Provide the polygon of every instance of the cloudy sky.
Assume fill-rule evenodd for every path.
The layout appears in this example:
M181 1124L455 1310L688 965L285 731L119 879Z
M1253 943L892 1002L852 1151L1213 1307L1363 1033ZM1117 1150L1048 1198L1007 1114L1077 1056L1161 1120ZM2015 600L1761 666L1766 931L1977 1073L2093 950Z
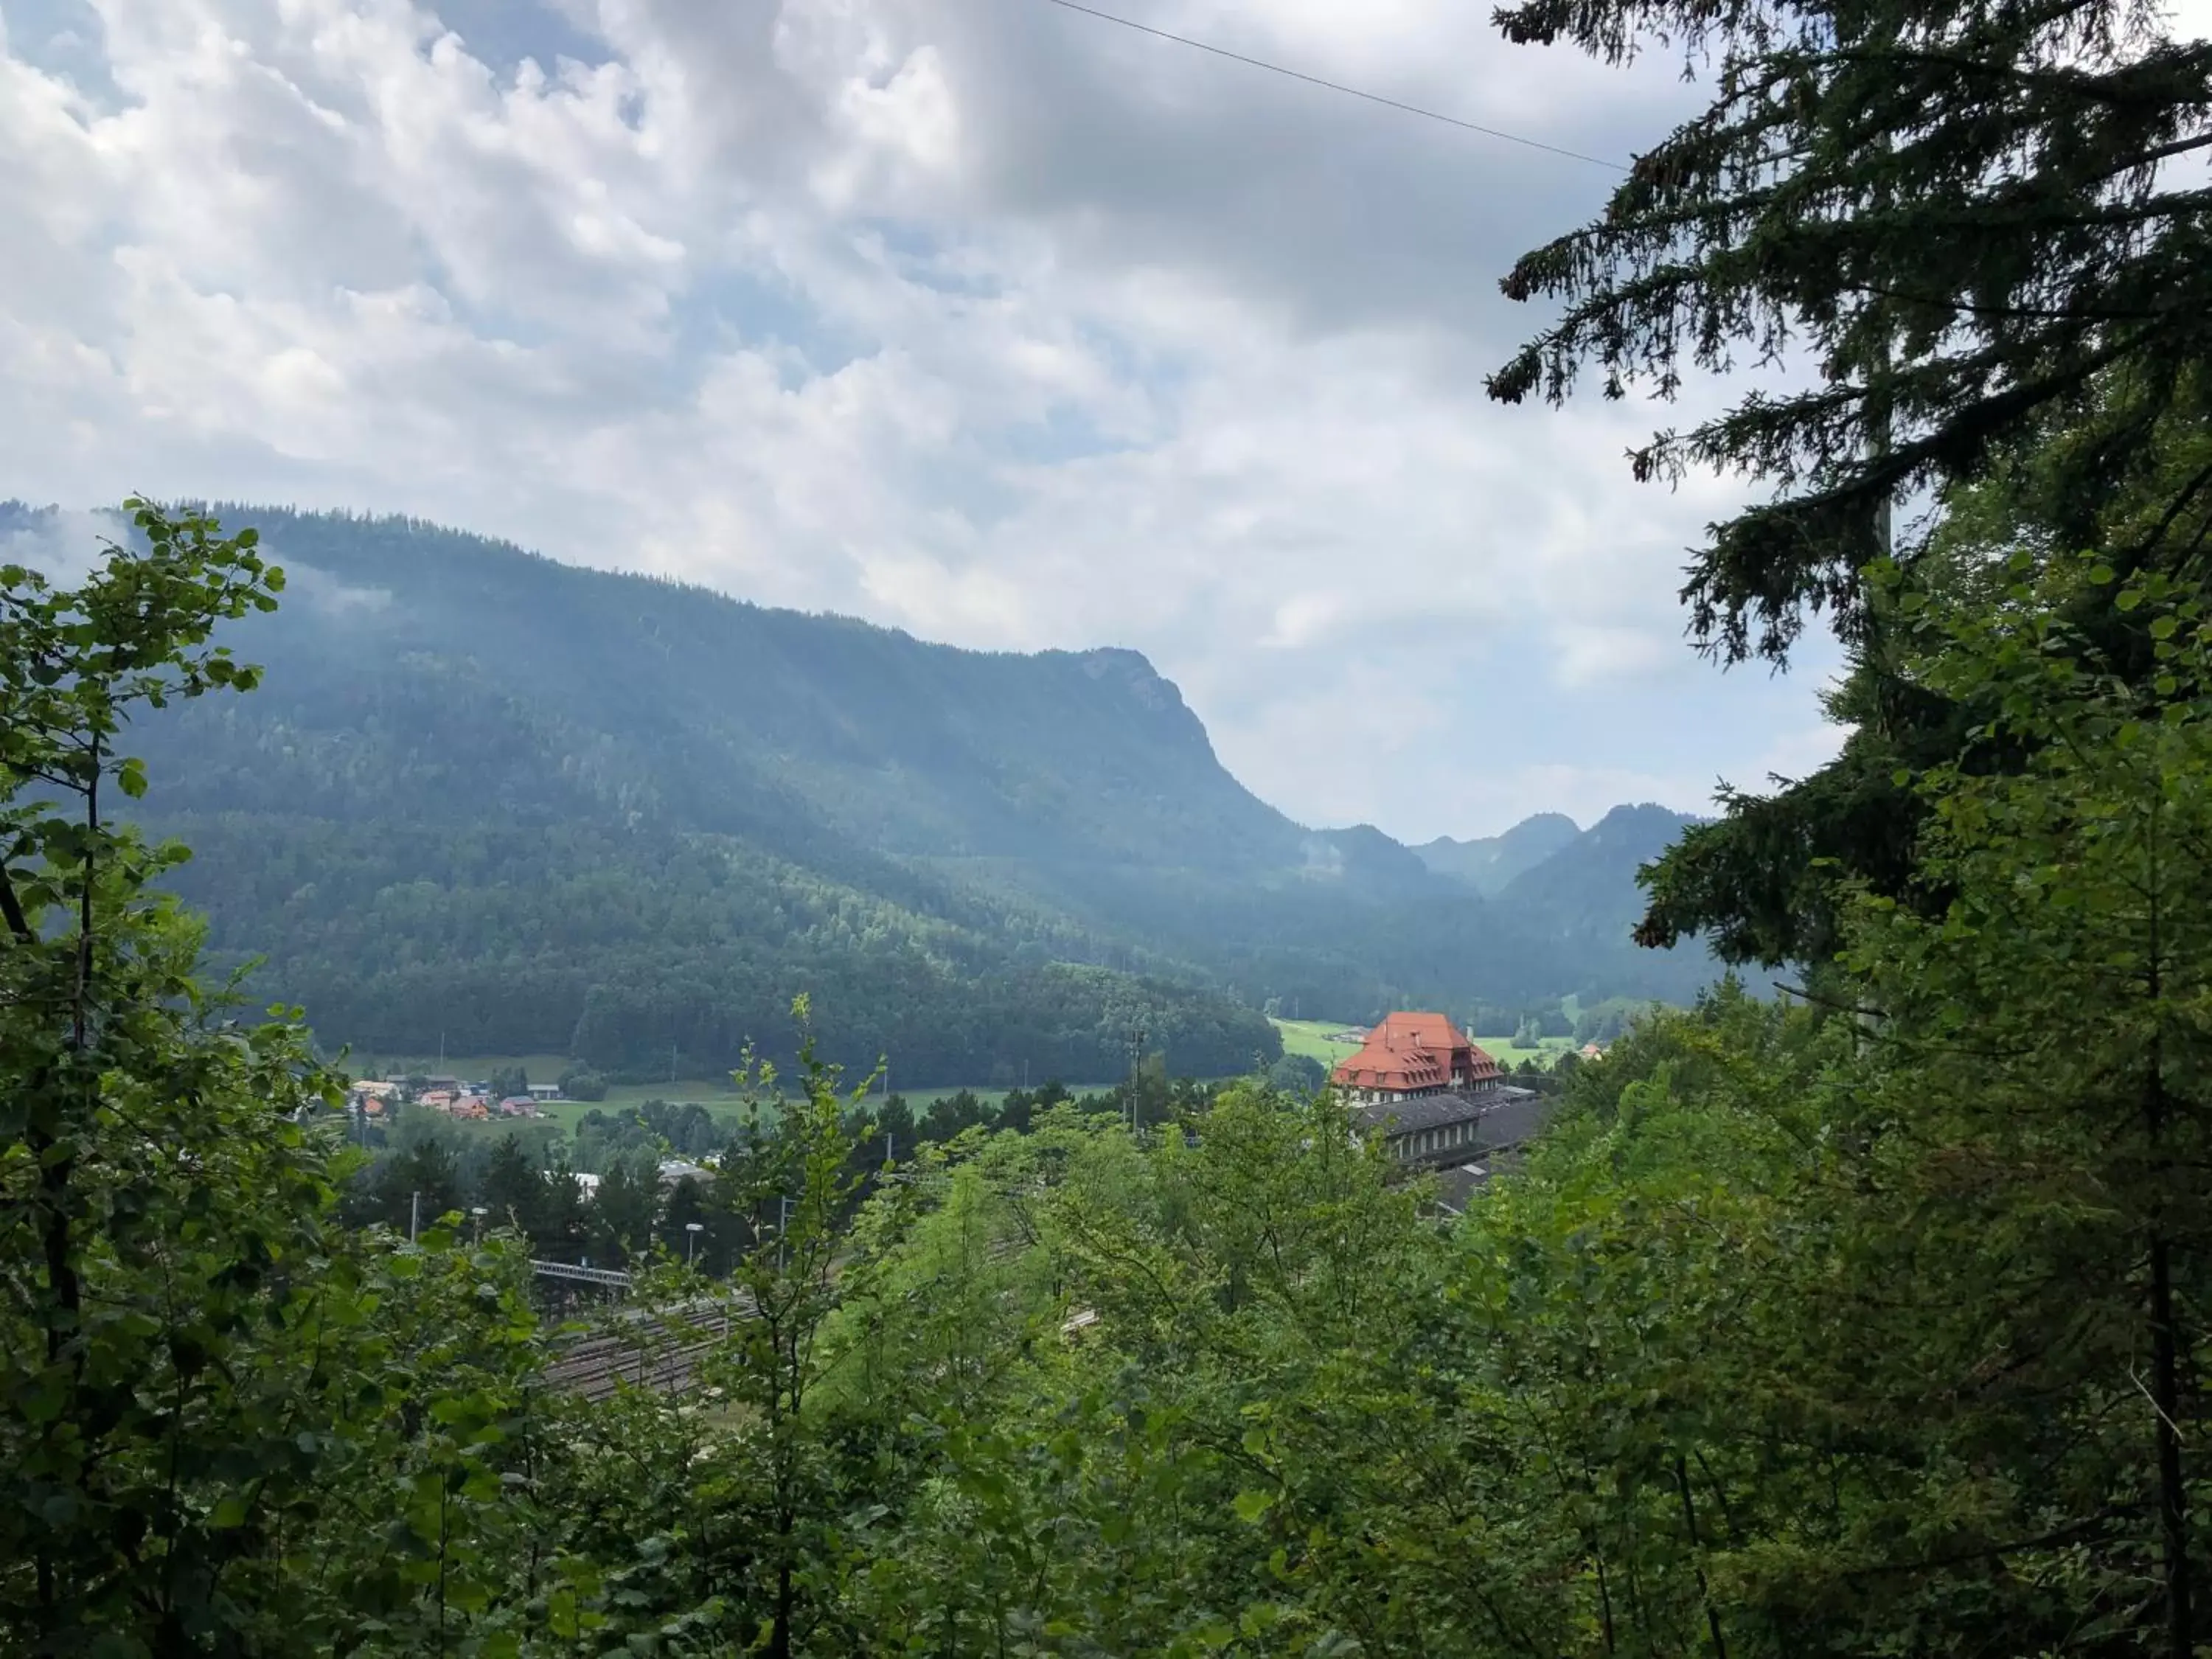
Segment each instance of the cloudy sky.
M1582 221L1604 198L1604 170L1358 102L1030 0L0 0L0 495L90 507L134 490L409 512L516 540L567 560L678 574L758 601L842 611L981 648L1130 645L1178 683L1240 777L1308 823L1372 822L1405 838L1487 833L1539 808L1591 817L1627 799L1701 807L1716 781L1805 770L1830 751L1814 697L1828 659L1722 675L1687 651L1674 598L1685 546L1732 498L1717 483L1673 493L1630 482L1623 452L1664 415L1644 406L1501 410L1480 383L1540 317L1496 294L1512 255ZM1597 156L1647 146L1692 99L1667 63L1628 74L1497 40L1468 0L1100 0L1102 9Z

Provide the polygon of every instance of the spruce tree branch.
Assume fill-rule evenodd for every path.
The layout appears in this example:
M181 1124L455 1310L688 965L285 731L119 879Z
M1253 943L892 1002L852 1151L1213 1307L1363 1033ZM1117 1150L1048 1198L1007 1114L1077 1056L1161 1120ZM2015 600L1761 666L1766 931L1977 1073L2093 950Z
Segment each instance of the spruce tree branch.
M2045 1549L2097 1537L2115 1521L2141 1511L2142 1504L2115 1505L2094 1515L2043 1534L1917 1560L1887 1563L1844 1571L1838 1576L1847 1581L1971 1565L2027 1551Z
M2163 514L2154 531L2140 545L2144 551L2160 544L2181 514L2208 483L2212 483L2212 464L2209 464L2195 474Z
M2116 311L1988 305L1959 298L1916 293L1867 283L1843 284L1848 292L1974 316L2025 320L2075 322L2145 322L2160 319L2170 313L2161 311Z
M2212 105L2212 91L2197 99L2177 100L2163 91L2140 91L2128 85L2122 76L2099 76L2075 70L2033 68L1973 55L1905 47L1885 47L1872 49L1837 49L1822 55L1830 62L1880 69L1905 65L1941 69L1971 76L2005 81L2014 85L2074 96L2086 101L2124 107L2147 106L2156 108Z
M1802 987L1790 985L1778 980L1771 981L1774 988L1796 997L1810 1005L1858 1017L1887 1018L1885 1012L1879 1008L1863 1006L1854 1003L1846 1003L1822 997Z
M2185 1435L2182 1428L2159 1402L2142 1380L2134 1366L2131 1363L2127 1372L2130 1382L2152 1407L2154 1413L2170 1433L2179 1441L2185 1443Z
M2212 134L2204 134L2184 139L2178 139L2115 163L2105 172L2093 176L2088 183L2101 183L2138 168L2154 166L2163 161L2212 147Z

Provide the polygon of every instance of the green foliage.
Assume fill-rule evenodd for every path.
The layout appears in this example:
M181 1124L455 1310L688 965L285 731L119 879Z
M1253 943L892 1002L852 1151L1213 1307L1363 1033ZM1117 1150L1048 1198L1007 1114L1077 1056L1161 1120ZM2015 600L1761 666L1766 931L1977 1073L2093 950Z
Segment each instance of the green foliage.
M120 745L135 710L254 684L255 673L207 642L217 622L271 607L283 582L247 532L227 539L209 519L131 503L138 551L114 548L82 587L61 591L20 568L0 568L0 1642L14 1652L258 1652L356 1644L362 1630L411 1631L473 1594L456 1505L496 1508L502 1492L486 1460L517 1369L529 1324L495 1280L436 1238L408 1255L336 1228L331 1166L297 1120L336 1100L336 1084L289 1018L240 1024L195 977L198 929L149 886L183 855L112 823L110 791L141 792L145 771ZM365 1515L387 1542L381 1577L330 1570L328 1552L366 1534ZM437 1532L393 1503L402 1489L441 1495Z
M853 1233L868 1264L823 1326L806 1468L818 1502L845 1517L836 1537L794 1528L819 1650L1450 1652L1454 1654L2186 1653L2172 1632L2185 1565L2206 1542L2188 1428L2202 1420L2196 1310L2204 1301L2203 1015L2206 745L2202 718L2142 721L2124 682L2083 672L2078 640L2054 647L2078 574L1985 605L1920 610L1906 665L1932 685L1974 684L2042 744L2025 774L1928 774L1941 920L1870 896L1851 913L1847 1007L1759 1002L1730 986L1693 1012L1633 1023L1601 1063L1571 1069L1556 1130L1528 1164L1446 1231L1352 1139L1339 1107L1234 1089L1143 1146L1113 1120L1056 1112L1018 1136L969 1131L861 1212ZM2131 605L2166 645L2172 697L2196 695L2212 633L2172 591L2146 581Z
M1522 258L1501 284L1509 297L1562 300L1565 312L1489 381L1494 398L1565 398L1586 368L1613 398L1638 381L1671 398L1692 373L1788 355L1813 369L1797 391L1749 390L1721 416L1658 434L1633 457L1637 477L1677 478L1693 468L1739 470L1774 481L1780 494L1715 526L1684 587L1698 635L1729 658L1784 656L1808 609L1831 609L1854 638L1869 621L1861 572L1879 554L1893 502L1970 480L2039 446L2080 538L2113 497L2156 476L2160 431L2201 431L2206 418L2206 210L2190 168L2160 165L2212 146L2212 41L2178 40L2160 16L2112 0L2069 0L2049 7L1705 5L1691 0L1528 0L1497 14L1511 40L1571 43L1615 64L1659 46L1710 69L1711 103L1637 161L1597 221ZM2212 473L2173 479L2130 554L2185 546Z
M464 1143L433 1113L403 1114L375 1158L331 1144L337 1085L289 1014L245 1026L199 983L191 921L149 885L174 860L99 810L138 775L118 750L129 708L249 678L205 653L210 620L274 589L246 543L144 508L144 541L75 594L1 571L0 688L9 697L0 986L0 1645L27 1652L412 1655L1431 1655L1488 1659L2002 1654L2193 1659L2208 1546L2203 1332L2212 1260L2212 612L2191 581L2049 548L1873 576L1888 675L1967 713L1959 752L1892 774L1921 812L1905 896L1840 879L1827 896L1838 951L1811 985L1766 1001L1730 981L1683 1012L1574 1005L1618 1036L1601 1060L1554 1066L1550 1131L1449 1219L1329 1093L1179 1085L1148 1054L1110 1096L950 1094L921 1116L817 1054L802 996L793 1075L750 1060L736 1079L741 1121L711 1171L663 1187L660 1159L726 1126L659 1101L592 1125L610 1154L588 1205L558 1151L520 1128ZM549 1329L527 1304L525 1249L628 1265L632 1294L589 1333ZM555 1383L580 1334L623 1360L595 1400Z
M604 1074L586 1066L576 1065L563 1071L557 1083L564 1098L590 1102L604 1100L607 1095L609 1084Z
M1936 918L1881 898L1869 901L1849 963L1897 1030L1896 1069L1880 1073L1887 1116L1907 1084L1951 1106L1935 1123L2001 1183L1915 1168L1893 1176L1957 1243L1936 1290L1960 1357L2003 1355L2008 1390L2037 1397L2034 1422L2007 1421L2040 1480L2021 1519L2068 1534L2083 1589L2116 1596L2130 1582L2162 1581L2171 1653L2190 1651L2189 1566L2203 1548L2202 1511L2183 1453L2184 1426L2201 1415L2195 1352L2203 1337L2201 1264L2212 1224L2199 1175L2212 1148L2212 1079L2205 1070L2212 944L2203 921L2212 880L2211 628L2199 589L2152 569L2121 582L2102 558L2036 560L2024 553L1995 574L1997 592L1903 606L1912 660L1935 691L1990 710L1978 741L2018 744L2027 757L2018 770L1938 765L1911 781L1930 806L1923 879L1948 899ZM2082 593L2104 592L2151 643L2148 671L2116 659ZM2003 1285L2002 1316L1988 1305L1990 1285Z
M108 824L102 806L143 789L143 768L118 748L135 708L252 684L253 674L206 642L216 621L270 605L283 580L243 537L224 540L211 523L132 503L146 555L112 554L80 590L58 590L21 567L0 568L0 909L9 936L0 963L0 1252L8 1288L0 1429L0 1626L17 1642L67 1644L98 1632L182 1631L216 1615L212 1593L262 1502L278 1514L298 1497L301 1461L291 1442L297 1367L259 1351L258 1327L310 1297L323 1183L289 1115L331 1090L290 1029L225 1025L191 977L197 931L146 884L182 856Z
M1852 672L1831 704L1847 732L1839 757L1805 778L1723 793L1727 814L1651 864L1639 942L1659 947L1700 935L1728 962L1825 963L1842 945L1839 878L1912 902L1923 807L1893 776L1954 762L2009 766L2018 757L1974 751L1973 688L1954 698L1898 672L1873 565L1892 553L1933 586L1949 580L1962 545L2000 561L2020 550L2098 549L2115 572L2197 570L2212 521L2205 311L2212 230L2196 170L2212 138L2212 42L2180 37L2159 13L2106 0L2040 6L1709 6L1672 0L1528 0L1498 14L1511 40L1571 43L1611 63L1679 47L1711 90L1709 105L1637 160L1599 219L1523 257L1503 283L1511 297L1557 299L1565 311L1490 381L1493 397L1565 398L1586 370L1614 398L1638 384L1671 398L1697 370L1785 359L1807 369L1787 392L1746 391L1723 414L1659 433L1632 458L1637 477L1674 479L1708 467L1768 481L1774 491L1713 527L1683 590L1700 643L1726 659L1785 658L1810 613L1827 612L1853 653ZM1917 535L1903 516L1916 497L1941 504ZM2141 642L2112 657L2131 677L2150 666Z

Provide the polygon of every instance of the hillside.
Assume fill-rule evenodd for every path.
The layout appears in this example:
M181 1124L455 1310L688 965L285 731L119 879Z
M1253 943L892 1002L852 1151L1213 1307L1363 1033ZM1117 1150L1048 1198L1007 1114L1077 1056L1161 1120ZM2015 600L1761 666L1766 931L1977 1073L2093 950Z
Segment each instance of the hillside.
M1255 798L1221 766L1196 715L1141 655L1124 649L1000 654L955 649L848 619L769 610L670 582L568 568L507 545L414 522L226 507L227 522L255 524L292 579L281 611L240 625L234 647L268 672L256 694L173 710L137 736L155 781L145 812L197 849L176 884L211 917L213 946L230 960L264 957L255 986L307 1006L323 1036L374 1052L565 1052L612 1070L719 1069L751 1042L783 1048L790 995L810 991L834 1054L858 1066L890 1051L910 1083L1118 1076L1139 1040L1183 1072L1235 1072L1279 1050L1257 1007L1267 999L1355 1018L1394 1002L1682 994L1705 976L1702 960L1613 948L1578 923L1591 881L1633 906L1632 869L1593 847L1557 893L1512 884L1491 901L1373 828L1310 831ZM18 507L0 515L21 546L52 521Z
M1616 806L1595 824L1506 883L1498 894L1498 903L1533 927L1542 927L1553 941L1575 950L1632 951L1627 934L1644 910L1639 890L1620 878L1653 860L1698 819L1655 804Z

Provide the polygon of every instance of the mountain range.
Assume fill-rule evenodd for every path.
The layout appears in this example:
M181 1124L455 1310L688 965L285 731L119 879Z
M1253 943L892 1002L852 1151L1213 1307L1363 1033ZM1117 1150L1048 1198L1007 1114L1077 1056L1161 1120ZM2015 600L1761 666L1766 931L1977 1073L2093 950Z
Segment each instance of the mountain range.
M1558 812L1545 812L1526 818L1497 836L1462 842L1442 836L1413 849L1430 871L1460 880L1486 896L1504 891L1515 878L1564 850L1583 833L1572 819Z
M147 821L194 848L176 885L209 916L215 955L253 968L255 989L306 1006L319 1036L377 1054L563 1052L617 1073L724 1067L750 1043L787 1052L791 996L808 992L827 1053L863 1066L885 1053L912 1085L1115 1076L1139 1048L1191 1073L1236 1071L1280 1051L1262 1008L1357 1021L1394 1004L1510 1007L1618 996L1682 998L1711 975L1703 952L1634 950L1635 869L1690 820L1656 806L1621 808L1587 831L1547 813L1490 840L1407 847L1370 827L1309 829L1257 799L1225 769L1179 690L1133 650L993 653L955 648L848 618L768 609L667 580L568 567L504 544L411 520L224 506L227 526L254 525L290 579L281 611L238 625L234 648L267 670L261 690L161 712L134 734L153 778ZM69 514L0 504L0 536L19 560L69 529Z

